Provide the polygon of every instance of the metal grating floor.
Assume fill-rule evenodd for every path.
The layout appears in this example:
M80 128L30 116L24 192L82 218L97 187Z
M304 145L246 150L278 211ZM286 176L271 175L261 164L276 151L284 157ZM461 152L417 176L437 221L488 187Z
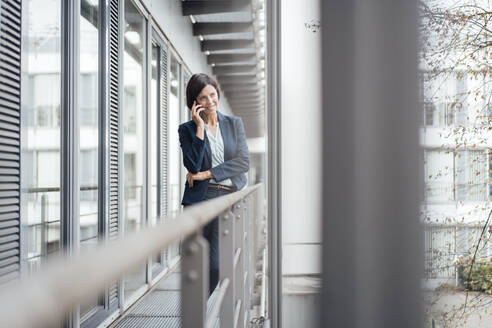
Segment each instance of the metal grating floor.
M142 298L113 328L144 328L148 327L163 328L181 328L180 299L180 288L181 282L179 269L171 273L161 281L158 284L152 292ZM215 302L217 293L215 291L210 297L207 304L207 316ZM218 318L215 327L216 328L220 327Z

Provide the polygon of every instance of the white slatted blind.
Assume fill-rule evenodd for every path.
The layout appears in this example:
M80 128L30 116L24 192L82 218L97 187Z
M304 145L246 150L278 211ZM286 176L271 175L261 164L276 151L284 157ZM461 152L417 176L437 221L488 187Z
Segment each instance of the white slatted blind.
M12 280L19 276L20 260L20 67L21 45L21 2L14 0L0 0L0 283Z

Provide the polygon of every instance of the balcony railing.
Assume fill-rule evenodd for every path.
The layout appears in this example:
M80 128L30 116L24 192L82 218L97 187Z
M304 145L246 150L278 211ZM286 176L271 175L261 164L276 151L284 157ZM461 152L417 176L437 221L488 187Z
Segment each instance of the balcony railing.
M262 283L264 283L265 264L257 270L257 257L264 253L261 242L263 211L263 201L259 184L240 191L189 207L173 220L162 220L159 225L146 228L137 233L130 234L119 240L112 242L107 241L96 248L79 254L52 259L46 267L34 275L4 287L0 292L0 327L40 327L53 326L64 318L74 307L100 292L130 269L175 242L183 239L183 253L181 257L181 314L183 328L210 327L214 326L218 316L222 327L245 327L249 318L256 276L263 277ZM216 217L219 217L219 229L220 281L217 293L218 297L208 315L206 309L208 294L208 244L202 236L202 228ZM264 305L262 301L260 313L264 314ZM266 293L264 284L260 290L262 294ZM264 295L256 295L260 300L264 301Z

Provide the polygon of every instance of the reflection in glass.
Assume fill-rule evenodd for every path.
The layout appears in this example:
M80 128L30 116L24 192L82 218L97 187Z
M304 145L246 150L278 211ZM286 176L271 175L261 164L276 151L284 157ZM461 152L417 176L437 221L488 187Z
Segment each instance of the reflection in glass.
M131 0L125 0L125 20L124 57L123 61L124 71L124 101L123 105L124 151L124 224L125 234L137 231L144 226L144 212L143 195L144 191L143 184L144 180L145 160L143 151L145 147L144 141L144 114L143 99L144 93L143 84L145 61L145 20ZM126 301L139 288L146 283L146 268L144 264L126 274L124 278L124 293Z
M60 46L61 42L61 2L56 0L28 0L23 3L23 49L22 66L23 90L22 94L24 106L21 117L22 121L23 140L21 169L22 201L27 224L27 248L23 261L27 261L29 273L36 270L47 256L54 253L58 253L60 245L60 170L61 78L60 74L61 66Z
M82 250L96 246L98 239L98 112L98 57L99 53L98 40L98 34L99 24L98 19L99 11L97 1L93 4L81 0L80 35L80 64L79 87L79 118L80 148L79 159L80 201L79 205L80 215L80 246ZM82 321L91 316L97 309L99 302L98 296L94 295L91 300L81 305L80 314Z

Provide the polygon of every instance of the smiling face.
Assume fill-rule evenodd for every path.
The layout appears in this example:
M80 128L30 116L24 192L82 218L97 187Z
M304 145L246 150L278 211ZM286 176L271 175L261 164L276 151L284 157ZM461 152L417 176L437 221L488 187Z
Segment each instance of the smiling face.
M204 87L201 91L196 98L198 103L204 108L206 113L208 114L212 112L217 110L219 101L218 96L217 90L213 86L209 84Z

